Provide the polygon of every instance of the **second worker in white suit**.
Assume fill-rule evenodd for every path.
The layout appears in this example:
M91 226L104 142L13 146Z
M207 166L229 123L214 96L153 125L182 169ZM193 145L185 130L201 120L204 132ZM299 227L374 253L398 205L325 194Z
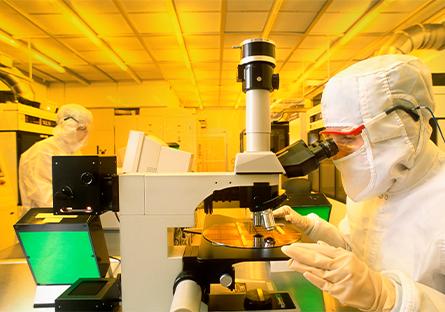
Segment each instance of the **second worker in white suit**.
M283 247L282 251L290 257L289 267L300 272L314 285L336 297L341 303L367 311L445 311L445 215L443 206L445 202L445 154L430 140L431 128L428 122L432 115L427 109L435 110L430 72L416 57L405 55L383 55L356 63L329 80L322 95L322 113L326 128L325 135L332 137L339 147L339 152L334 158L334 163L342 175L342 180L347 196L347 212L338 229L313 215L304 218L285 205L274 212L275 216L283 216L302 230L316 243L310 244L298 243Z
M92 113L83 106L76 104L67 104L60 107L57 113L57 125L54 130L54 136L38 142L33 145L21 155L19 167L19 184L23 210L24 213L31 208L47 207L52 208L53 199L52 196L52 156L63 155L78 155L82 147L86 144L88 137L88 131L93 118Z

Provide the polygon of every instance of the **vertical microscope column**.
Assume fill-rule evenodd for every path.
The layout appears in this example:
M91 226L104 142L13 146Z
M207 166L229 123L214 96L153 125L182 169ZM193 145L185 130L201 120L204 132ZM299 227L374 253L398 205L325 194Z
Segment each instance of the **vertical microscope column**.
M253 152L270 151L270 141L271 127L270 122L269 91L265 90L250 90L246 92L246 152Z
M246 94L246 152L259 152L270 151L270 135L271 131L270 118L270 94L274 89L278 89L279 81L278 74L273 74L275 63L275 45L270 41L263 39L249 39L241 43L241 60L238 66L238 82L242 82L242 89Z

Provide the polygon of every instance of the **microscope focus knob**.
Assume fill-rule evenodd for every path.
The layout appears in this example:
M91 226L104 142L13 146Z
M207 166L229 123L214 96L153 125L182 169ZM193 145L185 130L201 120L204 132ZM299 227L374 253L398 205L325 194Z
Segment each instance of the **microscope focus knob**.
M225 287L228 288L232 285L233 281L233 279L231 275L226 273L222 275L221 274L219 281L220 279L220 284Z
M73 191L71 187L67 185L64 185L60 190L56 192L54 197L59 200L64 200L62 201L70 200L74 199L74 195Z
M92 173L88 172L83 172L80 178L82 183L86 185L92 184L92 183L94 180L94 175Z

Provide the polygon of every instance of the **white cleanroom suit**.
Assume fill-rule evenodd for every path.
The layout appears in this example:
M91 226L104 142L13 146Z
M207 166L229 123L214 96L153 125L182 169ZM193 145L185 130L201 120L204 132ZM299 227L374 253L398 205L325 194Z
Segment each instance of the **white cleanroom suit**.
M427 121L432 117L427 108L434 110L434 103L430 72L416 57L404 55L386 55L371 58L353 65L330 79L325 88L322 98L322 113L327 133L358 133L354 129L363 128L359 135L362 145L353 152L333 161L341 174L347 196L347 212L338 229L313 215L305 217L299 215L288 207L282 207L274 214L284 216L309 235L317 244L295 244L284 247L283 251L291 257L289 266L301 273L316 286L330 293L342 303L367 311L445 311L445 215L443 206L445 202L445 156L430 139L431 129Z
M88 136L88 128L92 121L92 113L81 105L73 104L66 104L59 109L57 115L57 125L54 130L54 136L45 139L36 143L21 155L19 166L19 185L22 203L22 214L31 208L40 207L52 207L52 156L63 155L73 155L79 152L82 147L86 144Z

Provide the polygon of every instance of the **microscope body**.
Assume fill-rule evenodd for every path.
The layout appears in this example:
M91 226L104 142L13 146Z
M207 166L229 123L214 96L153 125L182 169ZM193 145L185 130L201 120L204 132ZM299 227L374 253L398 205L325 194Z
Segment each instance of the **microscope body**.
M151 310L167 311L171 304L173 312L175 303L172 304L174 281L184 268L184 261L186 246L175 246L172 228L194 227L196 222L196 208L216 192L235 187L251 187L256 183L263 183L271 188L278 188L279 177L284 171L275 154L270 151L270 131L269 94L273 89L271 82L275 64L273 43L265 40L248 40L242 43L242 60L238 69L238 81L243 82L243 90L246 94L246 131L247 147L246 152L237 155L234 172L165 174L125 174L120 176L119 185L121 225L121 236L123 308L130 311L142 311L144 306L149 306ZM250 205L254 211L258 205ZM199 302L202 295L196 296ZM202 290L195 290L196 295Z
M286 172L277 155L270 151L270 92L278 88L278 75L273 74L275 63L274 43L263 39L245 40L241 45L241 61L238 67L238 81L243 83L243 90L246 94L246 151L236 155L234 172L171 173L167 174L137 173L120 174L119 179L120 234L122 262L122 302L124 311L145 311L147 307L154 311L202 311L207 310L200 302L209 303L210 283L219 283L225 287L233 290L235 279L233 265L245 261L260 261L283 260L287 258L279 248L253 248L249 251L238 253L226 246L216 246L201 238L202 243L194 247L193 243L185 245L175 243L175 228L194 228L198 222L197 211L212 213L211 204L212 198L223 200L233 200L230 190L247 188L250 195L245 208L246 214L255 227L264 227L269 231L275 226L270 205L274 203L278 194L279 177ZM311 167L324 157L331 157L318 153L299 153L305 157L298 160ZM293 167L287 156L282 158L287 160L286 167ZM304 143L297 148L309 149Z
M237 186L252 186L254 182L262 182L277 186L279 181L279 174L236 174L232 172L214 173L153 174L152 174L124 174L120 176L119 186L120 190L120 231L122 263L122 295L123 309L131 311L143 311L145 306L154 311L168 311L172 302L174 281L183 269L183 260L186 246L174 244L174 228L196 227L197 209L204 200L215 191Z

